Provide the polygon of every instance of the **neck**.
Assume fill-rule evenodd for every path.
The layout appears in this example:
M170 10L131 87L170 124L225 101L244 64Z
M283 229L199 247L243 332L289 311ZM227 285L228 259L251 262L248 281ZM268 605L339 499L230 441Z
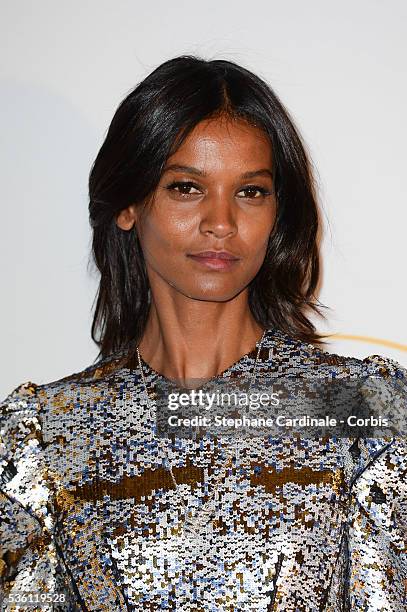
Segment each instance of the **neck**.
M179 294L173 299L165 302L153 299L145 331L139 345L140 355L153 369L168 378L183 380L194 378L206 379L218 375L253 349L263 333L263 329L255 320L251 313L247 300L247 289L234 299L227 302L208 302L186 298Z

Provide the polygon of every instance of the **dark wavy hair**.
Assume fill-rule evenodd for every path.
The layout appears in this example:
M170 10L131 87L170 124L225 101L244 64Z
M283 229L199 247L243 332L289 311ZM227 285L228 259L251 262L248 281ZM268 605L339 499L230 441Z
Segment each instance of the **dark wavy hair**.
M316 188L311 163L304 144L289 114L269 85L258 76L236 63L222 59L208 60L189 55L183 55L164 62L135 87L118 106L90 172L89 181L89 219L93 231L91 255L100 273L100 280L90 336L100 349L99 356L105 357L142 339L149 311L151 294L143 255L135 226L127 232L118 227L116 221L117 213L132 204L144 205L156 189L167 159L182 143L191 130L202 120L226 115L232 119L242 119L264 131L271 143L274 165L274 185L277 204L277 213L263 265L248 287L249 306L256 321L265 328L278 328L295 338L311 343L324 343L306 313L310 309L326 319L319 309L325 308L314 296L320 274L319 253L317 235L319 227Z

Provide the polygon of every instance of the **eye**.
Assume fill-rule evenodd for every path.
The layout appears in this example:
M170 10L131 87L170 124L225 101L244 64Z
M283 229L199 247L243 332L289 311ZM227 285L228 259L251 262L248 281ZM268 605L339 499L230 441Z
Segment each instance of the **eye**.
M194 193L190 193L189 189L195 189L199 190L199 187L192 182L188 181L175 181L166 186L167 190L177 193L182 197L187 197L191 195L197 195Z
M197 193L201 193L199 186L190 181L173 181L165 187L168 191L179 194L178 196L185 199L191 196L197 195ZM269 191L265 188L257 185L248 185L238 193L243 192L247 194L239 197L247 198L252 200L256 199L259 200L273 194L273 192ZM196 192L191 192L191 188L197 190ZM258 195L255 195L257 191Z
M263 187L255 185L248 185L238 193L245 192L250 194L252 194L248 196L244 196L242 197L247 197L250 199L259 199L267 196L272 195L272 191L269 191ZM257 196L253 195L255 192L259 192L260 195Z

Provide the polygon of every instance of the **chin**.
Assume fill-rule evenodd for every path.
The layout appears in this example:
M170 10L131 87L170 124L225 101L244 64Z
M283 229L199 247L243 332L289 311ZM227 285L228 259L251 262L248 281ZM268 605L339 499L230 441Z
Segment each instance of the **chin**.
M194 287L181 292L192 299L204 301L226 302L236 297L239 293L245 289L246 285L237 287L228 287L222 286L214 286Z

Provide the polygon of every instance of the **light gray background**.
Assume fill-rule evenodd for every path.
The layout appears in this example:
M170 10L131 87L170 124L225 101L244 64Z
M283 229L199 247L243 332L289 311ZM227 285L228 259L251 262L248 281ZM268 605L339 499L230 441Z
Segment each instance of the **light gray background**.
M97 284L86 268L91 240L87 214L87 176L118 103L136 84L163 61L183 53L199 54L207 59L222 58L239 62L267 80L287 106L307 143L317 171L326 229L323 245L324 279L320 300L332 308L327 327L317 320L319 331L375 337L406 345L406 284L405 280L406 228L406 48L407 4L402 1L343 0L339 2L315 1L222 1L189 2L156 0L152 2L89 0L1 1L1 210L1 397L27 379L40 384L77 372L92 363L98 351L90 337L91 307ZM337 340L329 345L329 351L360 357L375 353L390 356L405 364L407 352L375 342Z

